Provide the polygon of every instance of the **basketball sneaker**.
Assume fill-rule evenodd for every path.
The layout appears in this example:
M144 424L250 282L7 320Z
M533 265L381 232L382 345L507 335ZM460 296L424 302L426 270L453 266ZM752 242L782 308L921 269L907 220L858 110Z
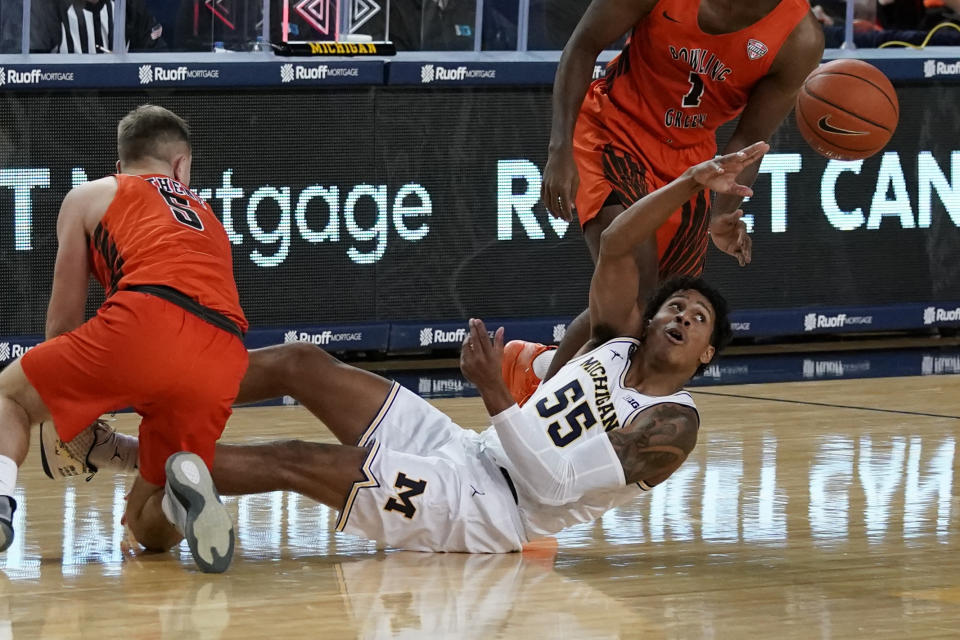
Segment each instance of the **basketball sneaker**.
M519 406L523 405L535 391L542 380L534 370L534 362L538 356L548 351L556 349L556 347L519 340L512 340L505 345L502 366L502 375L512 396Z
M133 471L137 470L138 450L137 438L118 433L103 420L98 420L81 432L71 441L65 442L60 439L52 423L40 423L41 460L44 473L51 479L59 479L83 475L87 475L88 482L99 470L126 471Z
M14 538L13 521L13 515L17 509L17 504L14 498L10 496L0 496L0 552L4 551L9 548L12 543Z
M200 457L190 452L177 452L167 459L165 493L161 503L164 514L185 537L197 566L205 573L222 573L229 567L234 550L235 540L233 523L217 492L207 467Z

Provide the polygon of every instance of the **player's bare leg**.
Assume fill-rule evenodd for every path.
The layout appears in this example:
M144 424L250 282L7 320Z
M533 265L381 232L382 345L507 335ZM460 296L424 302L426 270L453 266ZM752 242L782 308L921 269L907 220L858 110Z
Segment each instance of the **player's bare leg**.
M364 480L361 468L368 454L368 449L351 446L288 440L255 445L218 444L213 469L213 478L219 490L224 494L248 494L284 490L297 492L338 510L342 508L354 482Z
M24 373L19 359L6 367L0 374L0 454L11 458L19 466L26 457L29 445L30 427L49 418L49 412L39 395Z
M162 500L164 493L164 487L150 483L138 474L128 495L124 518L138 542L150 551L165 551L179 543L183 536L164 514L162 508Z
M20 361L17 360L6 367L0 374L0 551L7 549L13 541L14 534L12 524L13 514L17 506L13 496L16 484L18 468L23 463L28 451L31 426L49 418L49 411L35 389L24 374Z
M355 445L377 415L393 384L380 376L343 363L316 346L300 343L296 343L251 350L248 369L242 381L235 403L242 404L290 395L323 422L344 445Z
M549 379L565 364L572 359L589 338L591 330L589 316L589 310L585 308L568 327L551 362L544 379ZM658 256L655 236L637 248L637 262L640 272L640 295L644 296L656 287L658 280ZM602 209L596 217L586 223L583 231L592 259L596 263L599 253L601 233L626 209L621 205L610 205Z

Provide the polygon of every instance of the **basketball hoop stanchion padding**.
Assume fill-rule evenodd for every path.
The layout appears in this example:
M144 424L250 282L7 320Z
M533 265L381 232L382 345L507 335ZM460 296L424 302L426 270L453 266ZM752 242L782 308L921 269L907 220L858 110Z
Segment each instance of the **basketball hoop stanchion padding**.
M346 42L324 41L297 41L282 43L270 43L277 56L343 57L358 57L371 56L379 57L396 55L397 51L395 45L390 42Z

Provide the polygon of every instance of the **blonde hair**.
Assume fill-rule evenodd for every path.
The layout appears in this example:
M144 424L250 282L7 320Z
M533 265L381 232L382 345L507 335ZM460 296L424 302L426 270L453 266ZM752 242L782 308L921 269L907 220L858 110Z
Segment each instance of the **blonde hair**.
M176 151L171 145L184 145L191 151L190 128L184 120L169 110L155 105L141 105L130 112L118 123L117 140L117 151L121 163L130 163L149 157L164 161L169 160Z

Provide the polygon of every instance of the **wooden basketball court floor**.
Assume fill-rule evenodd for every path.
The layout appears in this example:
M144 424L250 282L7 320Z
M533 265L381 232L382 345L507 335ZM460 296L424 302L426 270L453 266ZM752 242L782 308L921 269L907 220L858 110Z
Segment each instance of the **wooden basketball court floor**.
M956 449L960 433L960 376L919 377L714 387L694 390L704 421L697 450L668 483L598 521L561 532L555 554L548 546L533 553L486 556L395 552L334 532L335 512L295 495L280 493L227 499L237 525L238 549L231 569L224 575L203 575L195 569L185 547L163 555L141 553L121 524L125 478L107 475L56 483L41 473L36 441L21 474L16 544L0 559L0 638L177 638L577 638L960 638L960 536ZM224 439L243 442L293 436L331 442L330 434L300 407L237 409ZM437 400L437 405L466 427L482 428L487 421L479 398ZM133 432L133 416L120 415L116 423L122 431Z

